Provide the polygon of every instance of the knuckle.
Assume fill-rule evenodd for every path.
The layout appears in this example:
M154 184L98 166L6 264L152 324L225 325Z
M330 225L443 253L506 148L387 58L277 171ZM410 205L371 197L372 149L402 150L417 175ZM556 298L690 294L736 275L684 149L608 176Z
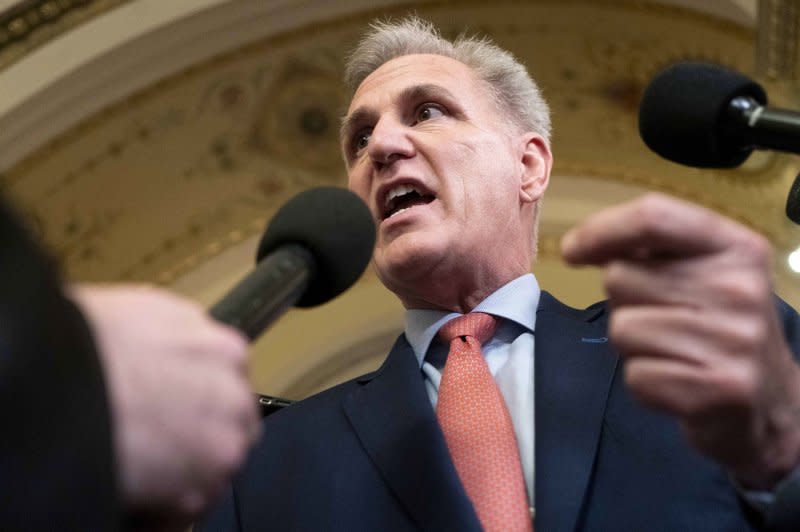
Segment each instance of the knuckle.
M746 304L758 298L758 294L755 286L747 282L739 276L730 275L716 277L713 281L717 292L723 296L725 300L735 302L742 304Z
M640 371L638 371L638 365L633 362L629 362L624 365L624 378L626 383L634 393L638 393L642 387L642 375Z
M227 475L237 470L244 461L248 444L247 440L242 430L232 430L225 443L221 446L219 460L223 472Z
M760 264L769 264L772 257L772 248L767 238L760 234L750 230L746 230L742 232L740 244L743 249L743 253Z
M626 384L636 397L644 401L648 401L652 400L653 392L656 388L649 373L642 370L642 366L635 360L626 361L624 368L624 376Z
M257 404L246 378L237 374L233 374L221 379L218 397L220 419L225 425L248 432L253 421L258 419L258 413Z
M644 372L640 371L640 366L633 361L627 363L624 368L624 376L627 387L634 398L643 404L652 408L657 408L662 407L660 397L657 393L657 388L650 377Z
M248 341L241 334L234 330L224 326L215 325L214 335L215 339L213 349L221 355L236 363L242 363L246 361L249 349Z
M234 368L240 373L245 369L248 359L249 347L246 341L237 333L217 324L207 323L202 330L194 331L197 333L186 339L189 344L188 348L198 353L203 353L210 359L227 368Z
M734 353L738 353L746 356L750 356L761 351L769 342L771 334L769 325L765 319L742 319L736 321L730 329L730 344Z
M246 383L236 383L239 385L232 394L232 398L231 402L234 414L238 420L249 420L256 412L255 401Z
M611 293L617 291L624 282L625 278L625 266L619 261L614 261L607 266L604 278L604 287L607 293Z
M249 348L249 344L245 337L234 331L235 332L229 332L228 336L229 346L229 355L236 360L245 361L248 359Z
M196 487L191 489L187 489L179 498L178 506L184 515L193 516L199 515L206 506L208 502L208 496Z
M245 448L244 439L235 428L230 426L225 429L218 429L213 447L210 451L209 461L208 466L211 473L208 480L210 484L221 481L225 481L229 475L233 473L240 466L244 459Z
M258 405L250 393L246 394L248 396L244 406L244 417L248 430L252 433L256 433L261 424L261 419L259 415L259 410Z
M758 380L754 372L744 369L736 371L728 371L720 380L719 384L721 397L725 398L725 404L728 406L747 406L754 400L758 387Z
M715 415L722 411L729 413L749 408L755 399L758 385L756 375L743 367L736 367L730 366L720 369L709 375L704 383L704 393L698 395L694 407L688 415L697 418L701 418Z
M637 204L634 213L635 219L642 227L644 233L647 234L654 226L658 224L659 217L659 213L661 206L658 198L651 195L647 195Z
M642 196L639 202L640 213L644 216L648 216L653 212L662 210L665 206L668 200L667 196L661 193L651 191Z
M761 311L765 302L769 301L771 292L768 280L762 276L745 274L730 274L726 275L719 275L709 279L715 293L732 308Z
M612 313L609 319L608 329L609 335L617 348L624 349L628 344L631 339L631 332L635 330L634 317L624 309L615 309Z
M663 194L651 192L643 196L634 209L635 219L641 225L644 236L654 235L658 233L659 227L669 219L669 215L670 199Z

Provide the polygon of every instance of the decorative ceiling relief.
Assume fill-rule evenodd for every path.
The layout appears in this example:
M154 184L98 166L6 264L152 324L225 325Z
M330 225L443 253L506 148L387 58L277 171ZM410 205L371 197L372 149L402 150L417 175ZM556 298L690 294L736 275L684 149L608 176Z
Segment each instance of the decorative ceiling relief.
M0 13L0 69L6 67L41 45L74 27L130 0L29 0L22 1Z
M314 174L317 179L331 183L342 183L343 167L338 140L340 119L345 110L346 96L342 82L343 65L341 52L326 48L313 48L298 56L288 58L281 70L270 82L263 93L252 135L253 146L265 157L285 165L303 168Z
M266 38L180 71L86 119L9 170L2 180L5 188L30 216L31 222L63 258L70 277L83 280L141 280L168 284L226 249L259 233L275 208L297 191L316 185L345 184L338 144L338 129L346 98L341 82L344 55L375 15L403 16L412 9L407 5L378 12L361 11ZM659 69L679 59L714 61L749 73L753 71L755 31L712 16L680 8L639 1L501 1L487 5L473 1L418 2L413 6L418 14L434 21L450 36L466 31L486 33L524 61L542 86L553 110L555 175L578 175L606 182L666 191L716 208L762 231L780 248L792 248L800 235L783 217L782 204L797 168L795 158L760 153L741 169L733 171L703 171L681 167L658 158L644 147L637 133L637 105L644 87ZM771 97L777 103L791 96L769 86ZM545 208L543 226L547 235L551 217Z
M167 283L230 246L263 230L269 213L296 192L319 184L344 184L338 146L338 126L344 94L339 81L342 61L323 48L298 50L288 46L267 54L251 53L183 73L96 116L12 170L3 178L7 190L23 205L32 224L63 258L70 275L78 279L105 280L124 279ZM87 221L76 223L74 212L80 212Z

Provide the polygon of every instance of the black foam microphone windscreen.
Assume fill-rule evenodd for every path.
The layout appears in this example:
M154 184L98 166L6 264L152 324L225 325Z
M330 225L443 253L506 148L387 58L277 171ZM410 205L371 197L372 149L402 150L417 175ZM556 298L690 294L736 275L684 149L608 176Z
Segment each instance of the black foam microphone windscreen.
M704 63L684 62L669 67L656 76L644 92L639 111L639 125L640 135L649 148L663 157L682 164L698 167L732 168L742 163L752 151L752 147L744 147L730 138L726 126L726 114L733 99L740 96L750 97L762 105L766 105L767 97L762 87L739 73L719 66Z
M796 224L800 224L800 174L798 174L794 180L787 198L785 213L788 218Z
M316 264L315 271L305 292L295 305L301 307L309 307L323 303L335 297L348 288L359 278L371 258L375 239L375 228L372 215L363 201L350 191L334 187L319 187L300 193L280 208L271 221L258 247L257 262L284 244L296 244L306 248L312 255Z

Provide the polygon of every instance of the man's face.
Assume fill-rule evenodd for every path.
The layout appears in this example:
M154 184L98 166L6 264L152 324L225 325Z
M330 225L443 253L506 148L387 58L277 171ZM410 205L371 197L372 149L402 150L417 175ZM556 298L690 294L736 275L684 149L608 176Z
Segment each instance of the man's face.
M527 255L526 272L531 258L532 205L546 188L546 176L534 188L526 153L547 147L538 137L516 133L491 98L488 89L464 63L439 55L405 55L385 63L364 80L353 97L343 129L342 144L349 176L349 187L369 205L378 227L374 264L383 282L403 298L403 288L431 277L434 270L458 276L478 268L502 268L512 249L521 247ZM538 173L549 172L549 158L546 163L539 162Z

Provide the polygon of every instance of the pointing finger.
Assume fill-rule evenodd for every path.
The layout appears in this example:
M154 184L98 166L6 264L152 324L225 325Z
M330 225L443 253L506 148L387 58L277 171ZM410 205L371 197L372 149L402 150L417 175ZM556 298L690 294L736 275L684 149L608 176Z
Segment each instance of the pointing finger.
M662 256L692 256L719 251L728 248L746 228L705 208L660 194L649 194L637 200L604 210L592 216L579 226L568 232L562 240L562 251L565 258L570 264L588 264L601 265L615 259L645 259Z

